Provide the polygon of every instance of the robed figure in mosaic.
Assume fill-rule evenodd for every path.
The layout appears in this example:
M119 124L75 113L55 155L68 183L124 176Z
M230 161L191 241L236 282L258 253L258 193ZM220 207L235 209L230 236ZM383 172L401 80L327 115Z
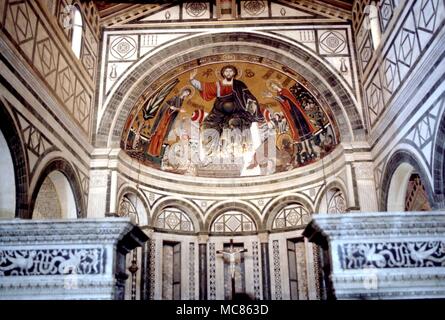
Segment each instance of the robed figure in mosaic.
M236 79L238 72L237 68L232 65L226 65L221 69L220 73L223 79L218 81L209 83L200 81L195 78L197 70L192 71L190 75L191 84L199 91L201 97L206 101L210 101L215 100L212 110L204 120L202 126L203 129L214 129L221 133L224 128L236 128L242 130L249 129L253 122L260 122L264 121L264 117L260 111L259 104L256 98L249 90L245 83Z
M305 112L303 108L292 93L287 88L283 87L277 82L271 80L269 87L278 95L274 98L280 102L282 108L283 114L287 121L292 137L294 141L301 141L309 138L315 133L316 129Z
M184 101L186 97L190 96L191 92L190 88L184 88L179 95L173 97L161 106L154 121L151 129L150 140L150 144L147 153L152 156L157 157L161 156L163 141L170 131L178 114L181 110Z

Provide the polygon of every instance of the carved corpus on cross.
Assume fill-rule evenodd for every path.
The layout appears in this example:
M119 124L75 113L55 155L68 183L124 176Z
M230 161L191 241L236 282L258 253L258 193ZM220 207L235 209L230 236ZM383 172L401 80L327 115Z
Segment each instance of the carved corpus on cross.
M230 239L230 247L226 250L220 250L216 251L216 253L221 254L223 254L223 258L225 258L229 263L229 268L231 276L232 294L232 299L234 298L235 292L235 269L237 261L237 255L242 253L243 252L247 252L247 249L236 249L234 246L233 239Z

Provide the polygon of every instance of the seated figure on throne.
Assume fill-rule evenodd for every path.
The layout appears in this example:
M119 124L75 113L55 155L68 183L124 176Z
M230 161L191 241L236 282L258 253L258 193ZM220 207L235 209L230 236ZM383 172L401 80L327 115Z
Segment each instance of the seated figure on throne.
M221 68L220 74L222 79L215 82L202 82L196 79L197 69L193 70L190 74L190 79L192 86L198 90L202 99L206 101L210 101L214 100L213 108L205 118L202 123L201 128L203 136L203 147L206 155L211 157L220 154L227 154L227 152L232 152L231 158L234 159L242 155L234 149L246 150L251 146L250 132L253 123L264 123L264 117L260 109L259 104L256 98L250 91L245 83L237 79L238 71L236 67L232 65L226 65ZM241 145L236 146L236 149L232 144L230 150L222 150L223 146L220 143L227 144L235 141L242 141ZM227 135L227 130L231 131L230 135L236 139L232 141L222 138ZM241 137L234 137L237 133Z
M223 128L229 127L230 120L234 120L230 123L237 123L238 129L242 130L250 128L252 122L261 122L265 119L259 109L259 104L256 98L249 90L244 82L236 79L238 72L237 68L232 65L227 65L222 68L220 73L223 79L216 82L209 83L201 82L195 78L197 70L192 71L190 75L191 84L198 90L202 98L206 101L210 101L215 99L214 105L211 111L204 120L202 124L204 129L216 129L220 134Z

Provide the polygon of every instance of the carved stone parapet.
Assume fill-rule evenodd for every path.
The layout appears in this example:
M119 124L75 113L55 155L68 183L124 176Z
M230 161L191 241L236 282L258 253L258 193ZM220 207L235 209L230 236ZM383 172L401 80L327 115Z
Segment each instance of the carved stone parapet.
M312 220L303 233L309 240L318 244L325 250L329 259L325 259L323 268L328 273L326 286L330 289L330 296L339 299L394 299L417 298L445 298L445 212L409 212L357 213L345 215L335 214L314 215Z
M142 245L147 239L146 235L137 227L132 224L129 218L108 218L104 219L56 220L8 220L0 221L0 288L1 294L0 299L113 299L121 297L117 284L121 286L125 285L125 254L136 247Z

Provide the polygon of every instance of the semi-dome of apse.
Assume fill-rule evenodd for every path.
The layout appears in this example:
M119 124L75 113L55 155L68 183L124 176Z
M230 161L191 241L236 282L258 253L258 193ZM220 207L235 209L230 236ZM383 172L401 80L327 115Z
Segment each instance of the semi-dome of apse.
M121 147L129 155L145 165L164 171L193 176L216 177L234 177L268 175L291 170L316 162L331 152L340 141L340 135L332 112L327 102L314 86L296 72L277 62L250 54L217 54L184 64L160 76L156 83L156 90L142 95L133 107L126 121L122 134Z

